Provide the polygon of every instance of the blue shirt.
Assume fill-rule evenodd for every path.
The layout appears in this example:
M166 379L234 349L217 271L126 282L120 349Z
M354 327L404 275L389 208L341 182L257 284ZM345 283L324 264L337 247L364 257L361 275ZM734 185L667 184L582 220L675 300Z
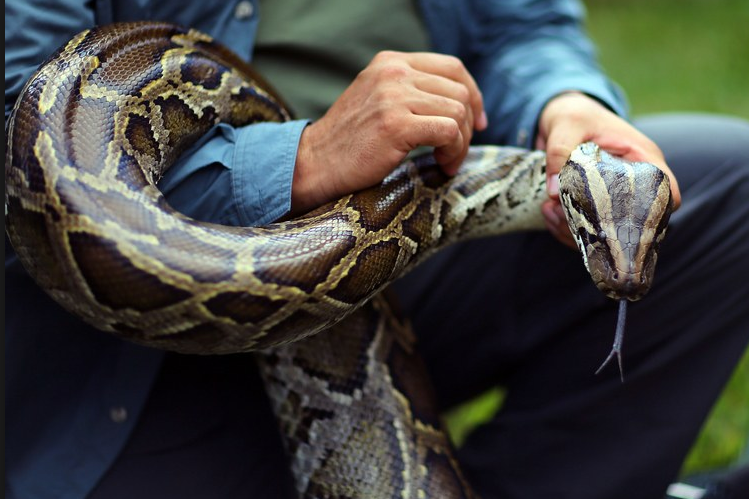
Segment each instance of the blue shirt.
M116 458L130 434L159 369L163 353L133 345L90 329L61 309L37 288L21 267L6 238L6 493L8 498L51 497L64 499L85 497ZM476 142L532 146L538 117L547 100L566 90L579 90L595 97L621 115L625 112L621 95L596 66L592 44L581 31L582 7L578 1L482 0L421 0L421 9L435 51L460 56L481 87L491 127L476 136ZM243 127L217 126L169 171L160 184L172 206L196 218L232 225L255 225L270 222L286 214L290 206L291 183L299 138L307 121L303 119L282 124L259 124ZM41 61L76 33L95 24L149 19L175 22L205 31L249 61L259 18L256 2L141 0L122 1L114 0L7 0L6 7L5 111L7 116L24 83Z

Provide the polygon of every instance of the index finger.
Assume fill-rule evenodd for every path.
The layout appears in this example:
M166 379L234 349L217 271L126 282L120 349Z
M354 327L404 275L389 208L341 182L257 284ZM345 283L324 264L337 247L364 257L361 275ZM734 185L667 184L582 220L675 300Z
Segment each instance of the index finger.
M469 90L469 101L474 117L474 127L478 130L484 130L487 126L487 120L484 110L482 94L475 80L465 67L460 59L456 57L442 54L427 52L404 53L406 62L413 68L420 71L441 76L463 84Z

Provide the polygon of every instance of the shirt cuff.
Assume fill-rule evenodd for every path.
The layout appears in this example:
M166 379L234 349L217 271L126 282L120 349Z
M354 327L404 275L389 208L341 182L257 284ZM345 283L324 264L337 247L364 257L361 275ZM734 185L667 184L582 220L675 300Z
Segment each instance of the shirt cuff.
M235 226L256 226L268 224L289 212L291 204L291 189L300 135L309 121L302 120L282 123L260 123L236 128L226 124L219 124L204 136L169 169L158 184L172 207L189 216L203 221Z
M248 127L237 129L236 143L232 157L233 191L239 225L263 225L278 219L289 212L291 205L291 189L298 147L302 132L309 122L308 120L297 120L284 123L260 123Z
M517 123L514 139L515 145L531 149L535 147L535 141L538 130L538 122L544 108L550 100L563 93L571 91L583 93L597 100L618 115L626 119L628 110L623 92L614 84L605 79L586 77L579 78L571 77L567 79L563 78L556 82L553 87L546 88L544 92L539 93L532 97L526 106Z

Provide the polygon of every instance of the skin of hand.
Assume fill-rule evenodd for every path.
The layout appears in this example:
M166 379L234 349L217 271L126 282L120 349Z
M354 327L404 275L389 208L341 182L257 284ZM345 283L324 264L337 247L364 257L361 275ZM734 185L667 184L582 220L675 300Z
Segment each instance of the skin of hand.
M352 192L374 185L384 179L417 146L434 146L436 159L447 175L454 175L466 155L474 129L483 131L488 125L481 94L476 83L458 58L434 53L406 53L386 51L377 54L319 120L307 126L301 135L292 185L292 214L298 214Z
M542 210L548 230L560 241L568 246L576 248L575 242L569 230L559 198L558 189L558 173L576 146L582 142L593 141L610 153L631 161L649 162L657 166L669 176L674 211L681 205L681 196L676 178L666 163L663 154L657 145L626 121L608 109L598 101L584 94L576 92L562 93L549 101L542 111L539 121L536 148L547 151L547 187L550 199L542 205Z

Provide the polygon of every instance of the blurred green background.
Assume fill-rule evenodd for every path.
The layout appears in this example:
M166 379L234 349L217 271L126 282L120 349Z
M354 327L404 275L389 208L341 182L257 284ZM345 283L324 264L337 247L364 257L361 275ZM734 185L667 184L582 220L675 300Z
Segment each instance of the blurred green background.
M598 46L601 63L609 75L624 88L629 98L632 115L677 111L691 111L725 113L749 118L749 0L587 0L589 33ZM712 412L684 465L682 472L685 476L710 471L749 459L749 350ZM502 392L498 388L447 415L448 426L458 446L472 427L490 417L501 404Z
M681 110L690 110L727 113L749 118L749 0L587 0L588 14L588 30L599 48L600 59L608 74L624 87L629 96L633 114Z

